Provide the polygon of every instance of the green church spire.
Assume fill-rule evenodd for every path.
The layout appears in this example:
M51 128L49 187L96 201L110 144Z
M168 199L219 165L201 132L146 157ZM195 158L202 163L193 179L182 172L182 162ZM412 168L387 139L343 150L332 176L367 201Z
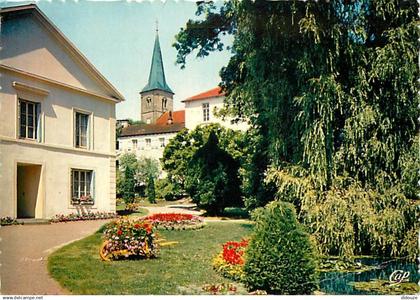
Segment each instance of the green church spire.
M143 88L142 93L153 90L162 90L174 94L166 82L161 51L160 46L158 33L158 29L156 29L156 36L155 40L153 53L151 67L148 81L147 85Z

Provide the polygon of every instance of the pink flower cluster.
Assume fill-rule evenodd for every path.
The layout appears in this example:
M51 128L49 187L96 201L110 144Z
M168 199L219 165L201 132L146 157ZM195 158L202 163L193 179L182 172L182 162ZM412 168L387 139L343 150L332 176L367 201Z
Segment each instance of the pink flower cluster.
M61 222L68 222L72 221L89 220L110 219L118 217L116 213L102 212L89 212L87 213L80 213L82 214L73 213L66 215L62 214L58 214L54 216L49 220L54 223Z
M191 214L175 213L158 213L145 217L144 219L151 222L156 226L161 227L167 229L183 229L199 227L205 224L204 223L203 218Z

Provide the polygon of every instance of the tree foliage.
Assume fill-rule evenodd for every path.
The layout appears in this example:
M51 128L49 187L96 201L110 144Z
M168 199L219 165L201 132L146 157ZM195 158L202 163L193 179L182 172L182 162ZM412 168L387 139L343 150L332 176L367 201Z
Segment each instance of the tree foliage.
M137 178L139 183L143 183L144 184L148 182L149 178L153 178L154 179L158 178L160 171L159 161L155 159L143 157L138 158Z
M134 153L125 153L119 157L119 170L117 170L117 192L122 195L126 203L132 203L134 200L136 187L142 186L146 185L148 191L150 187L150 179L153 178L153 189L154 187L154 181L159 175L160 171L159 166L159 161L149 158L142 157L138 159Z
M167 172L169 181L177 186L177 190L181 190L185 189L185 182L190 160L199 148L203 146L207 142L210 132L214 132L218 139L218 144L220 148L228 152L234 159L238 161L240 165L243 165L246 159L246 155L244 155L246 147L246 141L244 133L225 128L216 123L207 125L198 126L193 130L183 129L173 138L169 142L165 147L161 161L163 170Z
M228 152L220 148L218 139L215 133L211 131L205 144L195 152L188 165L186 185L186 190L194 202L200 207L205 209L209 215L214 215L222 212L225 207L232 206L241 206L241 196L239 174L238 175L239 164Z
M419 30L417 26L418 2L413 0L295 1L232 0L219 7L207 2L199 2L197 14L205 16L200 20L188 23L177 36L178 62L184 65L186 55L197 49L197 56L206 56L210 51L222 48L220 36L224 33L233 33L232 56L227 66L221 70L222 86L227 94L225 102L228 111L240 118L248 118L255 130L258 149L254 154L255 172L248 172L248 181L251 193L249 204L253 207L264 204L273 184L277 186L279 199L287 199L295 204L301 216L315 235L324 253L350 254L368 251L385 255L404 255L405 251L398 239L406 232L410 232L416 227L415 204L410 199L418 199L418 173L414 171L418 163L414 148L418 139L417 106L419 102L418 87L416 81L419 76L417 61L419 42ZM270 165L275 176L268 177L264 185L257 183ZM341 212L340 218L336 216L335 211Z

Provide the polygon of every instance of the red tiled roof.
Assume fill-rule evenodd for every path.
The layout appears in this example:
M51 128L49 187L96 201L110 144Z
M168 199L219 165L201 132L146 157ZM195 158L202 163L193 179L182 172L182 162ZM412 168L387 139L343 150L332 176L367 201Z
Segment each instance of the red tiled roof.
M131 125L125 128L122 128L121 134L120 137L135 136L148 135L152 134L169 133L174 133L178 132L184 128L185 128L185 124L183 123L176 123L172 124L145 124Z
M222 92L220 87L217 87L202 93L196 95L188 98L182 101L183 102L188 102L193 101L210 98L216 97L220 97L226 95L224 94L226 93Z
M173 111L172 114L173 123L185 123L185 110L182 110L178 111ZM165 125L167 124L169 116L169 112L166 112L156 120L156 124Z

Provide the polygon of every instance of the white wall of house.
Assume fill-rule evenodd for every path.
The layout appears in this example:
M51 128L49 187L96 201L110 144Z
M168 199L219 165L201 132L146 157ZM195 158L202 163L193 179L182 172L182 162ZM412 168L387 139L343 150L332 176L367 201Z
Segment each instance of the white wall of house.
M231 124L231 118L227 118L223 120L220 118L215 116L214 111L223 108L223 104L224 96L219 97L214 97L205 99L190 101L185 101L185 125L189 130L194 129L197 125L214 123L218 123L227 128L244 131L248 129L249 125L243 122ZM209 120L204 120L203 105L207 103L209 104Z
M162 157L164 148L169 142L177 133L164 133L160 134L154 134L137 136L125 137L121 137L118 139L119 143L119 148L117 151L117 157L125 153L134 153L139 158L143 157L147 158L151 158L159 161ZM150 143L145 140L150 140Z
M92 171L92 191L95 203L88 208L93 211L115 211L115 105L118 101L112 99L108 88L104 87L102 83L78 61L77 55L68 50L61 40L48 30L42 20L32 14L3 21L1 35L2 45L0 70L2 74L0 78L0 158L0 216L18 217L18 197L29 197L28 193L37 195L35 213L35 218L47 218L59 213L65 214L77 211L79 206L72 203L71 178L72 168ZM24 100L34 103L40 108L37 113L39 121L34 122L38 136L34 139L20 137L20 104ZM77 111L87 115L88 120L87 139L87 148L82 148L75 146L75 117ZM35 191L18 187L18 181L25 177L25 185L35 186ZM30 170L40 176L23 175L26 170Z

